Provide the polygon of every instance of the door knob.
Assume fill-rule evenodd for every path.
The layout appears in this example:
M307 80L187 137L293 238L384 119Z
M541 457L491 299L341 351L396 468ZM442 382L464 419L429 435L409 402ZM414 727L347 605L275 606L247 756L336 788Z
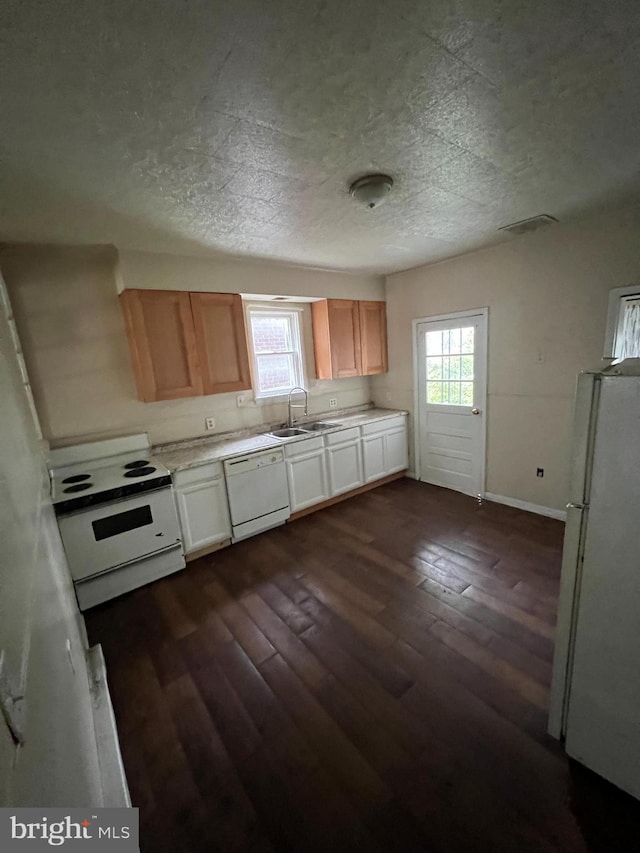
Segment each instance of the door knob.
M474 407L473 409L472 407L472 414L474 415L478 415L480 414L480 410L479 409Z

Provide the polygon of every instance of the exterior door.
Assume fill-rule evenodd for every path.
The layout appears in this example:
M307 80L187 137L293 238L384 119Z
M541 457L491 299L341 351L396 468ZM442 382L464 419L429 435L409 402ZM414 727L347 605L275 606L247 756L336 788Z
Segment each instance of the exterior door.
M420 480L469 494L483 496L484 490L485 444L487 309L418 321L417 326L417 435L416 440L417 472Z

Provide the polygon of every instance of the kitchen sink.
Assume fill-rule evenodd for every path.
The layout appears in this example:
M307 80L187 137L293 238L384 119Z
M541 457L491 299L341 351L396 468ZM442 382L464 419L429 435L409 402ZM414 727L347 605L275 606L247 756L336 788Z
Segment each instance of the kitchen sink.
M307 429L295 428L281 428L283 429L278 429L271 432L269 434L277 438L287 438L305 434L309 431Z
M305 430L310 431L317 431L334 427L339 427L341 424L333 422L313 422L315 423L305 424Z

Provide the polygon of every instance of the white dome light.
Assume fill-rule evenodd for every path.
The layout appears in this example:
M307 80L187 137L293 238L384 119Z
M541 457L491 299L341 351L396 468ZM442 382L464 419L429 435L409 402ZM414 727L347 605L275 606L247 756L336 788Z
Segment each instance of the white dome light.
M387 175L379 174L371 174L358 179L350 186L350 194L356 201L368 209L374 209L384 203L393 185L393 179Z

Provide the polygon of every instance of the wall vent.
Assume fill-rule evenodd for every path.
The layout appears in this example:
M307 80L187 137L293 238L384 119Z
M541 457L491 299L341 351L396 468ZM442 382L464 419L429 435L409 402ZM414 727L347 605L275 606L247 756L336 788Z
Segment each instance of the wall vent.
M508 232L515 235L520 235L532 232L539 229L559 221L555 218L547 214L543 214L534 217L516 222L499 228L498 230Z

